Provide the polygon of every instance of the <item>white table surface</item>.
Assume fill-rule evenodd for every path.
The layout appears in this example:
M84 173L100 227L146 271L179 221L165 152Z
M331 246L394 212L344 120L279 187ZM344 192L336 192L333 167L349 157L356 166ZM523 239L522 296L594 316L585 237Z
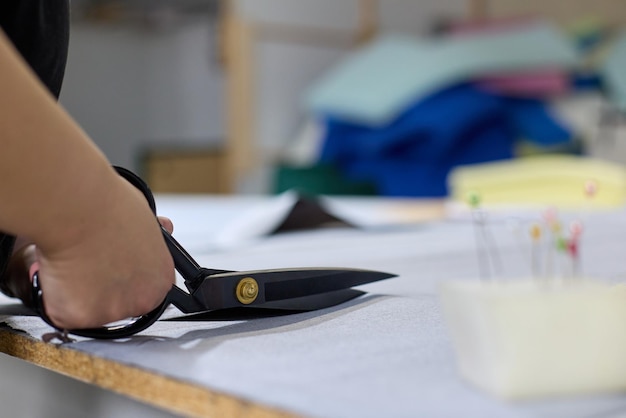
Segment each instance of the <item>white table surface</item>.
M359 287L368 293L347 303L318 311L266 318L210 321L160 321L135 337L121 341L78 340L67 347L237 396L245 400L312 417L626 417L626 395L583 396L516 403L500 401L466 384L458 375L453 350L440 309L437 286L446 279L474 279L479 276L473 225L467 221L445 221L359 228L323 229L279 234L223 249L214 241L233 220L268 199L260 197L193 197L157 196L158 213L172 217L175 224L175 236L203 267L238 270L299 266L331 266L373 269L395 273L399 277ZM564 214L564 220L582 218L585 226L582 245L582 264L586 275L617 281L626 281L626 259L623 241L626 236L626 210L589 214ZM535 213L526 219L501 220L488 224L503 265L499 281L530 275L529 247L524 232ZM5 313L0 320L37 337L50 330L38 318ZM367 200L355 199L349 204L367 206ZM167 313L167 318L180 315L173 307Z

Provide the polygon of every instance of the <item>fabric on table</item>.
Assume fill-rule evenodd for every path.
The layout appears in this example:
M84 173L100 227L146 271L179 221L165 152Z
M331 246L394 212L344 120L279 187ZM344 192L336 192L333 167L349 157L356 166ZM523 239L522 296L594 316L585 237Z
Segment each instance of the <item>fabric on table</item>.
M312 87L307 97L308 107L317 114L328 115L370 126L380 126L390 123L415 102L445 87L481 76L508 71L515 71L550 68L569 69L576 65L578 58L575 48L562 33L547 23L538 23L499 34L478 34L465 38L452 37L430 40L396 36L382 37L350 57L339 66L331 71Z
M474 279L479 277L473 224L468 220L365 231L355 229L329 229L273 236L253 246L248 245L225 252L193 252L201 265L236 270L296 266L334 265L396 272L400 277L363 286L368 295L337 307L299 314L252 319L196 321L161 321L139 335L123 341L80 340L68 347L99 357L223 393L240 397L248 402L271 406L308 417L364 418L463 417L492 417L507 418L615 416L626 407L626 396L619 394L556 398L511 404L491 397L463 381L456 369L454 353L437 297L439 283L451 278ZM625 211L590 213L585 220L585 243L581 255L585 272L592 277L626 280L622 243L626 222ZM497 246L503 267L500 280L527 277L531 270L529 245L525 225L542 215L538 211L519 220L520 235L507 222L490 219L488 227ZM214 210L215 202L207 201L206 206L199 205L191 218L188 206L177 210L174 205L158 205L172 215L181 244L200 234L204 239L204 245L209 247L214 225L225 220ZM10 317L6 322L37 336L47 331L38 318ZM564 225L581 215L561 213ZM181 218L189 218L187 228Z
M475 81L479 86L493 92L516 96L541 98L559 95L567 91L570 86L570 82L567 70L562 68L540 68L528 70L514 71L506 71L501 74L492 74L479 77ZM458 37L470 37L478 33L483 34L490 34L496 36L506 33L511 30L529 27L541 21L536 18L520 17L502 18L453 22L446 29L446 34Z
M514 143L520 137L542 145L564 144L572 138L571 132L552 116L543 102L532 99L508 98L494 95L469 84L464 84L444 90L416 103L396 120L383 127L372 127L329 117L319 162L336 165L350 180L374 182L379 194L387 196L419 196L434 197L447 195L447 176L451 169L457 166L512 158L514 154Z

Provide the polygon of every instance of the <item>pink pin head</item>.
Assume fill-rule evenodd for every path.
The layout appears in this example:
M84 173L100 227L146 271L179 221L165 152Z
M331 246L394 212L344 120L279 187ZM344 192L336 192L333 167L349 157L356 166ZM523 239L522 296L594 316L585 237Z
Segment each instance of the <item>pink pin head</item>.
M570 232L572 236L573 239L579 238L583 231L582 223L578 221L575 221L570 224Z
M550 225L554 224L557 220L558 212L557 214L557 209L553 207L549 207L551 208L546 209L543 214L543 217L546 223Z
M584 185L584 192L587 197L591 198L595 196L597 192L597 182L594 180L587 180Z

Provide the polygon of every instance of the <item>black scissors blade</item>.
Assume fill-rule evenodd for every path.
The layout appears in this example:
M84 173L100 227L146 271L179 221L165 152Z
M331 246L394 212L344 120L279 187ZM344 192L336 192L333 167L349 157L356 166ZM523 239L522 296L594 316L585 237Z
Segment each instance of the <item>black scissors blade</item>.
M245 306L258 306L273 302L316 295L324 294L389 278L396 277L392 274L370 270L339 268L286 268L282 269L256 270L251 271L227 272L207 276L192 293L193 298L198 302L198 309L211 310Z

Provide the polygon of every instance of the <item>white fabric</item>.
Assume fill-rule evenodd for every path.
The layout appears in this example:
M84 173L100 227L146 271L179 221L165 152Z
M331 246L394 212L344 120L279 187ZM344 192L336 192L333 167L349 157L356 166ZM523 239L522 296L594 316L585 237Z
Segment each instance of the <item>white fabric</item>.
M399 277L364 286L367 294L342 305L314 312L238 321L176 322L160 321L139 335L124 341L81 340L71 344L71 348L235 395L256 402L313 417L562 417L610 416L626 409L626 396L618 395L552 399L517 404L499 401L465 383L457 372L453 351L440 310L438 288L443 280L476 278L479 274L472 223L456 221L398 226L376 229L331 229L274 235L254 244L216 252L211 240L222 224L250 206L251 199L174 198L160 196L157 200L160 213L171 216L176 226L175 236L204 267L236 270L297 266L333 266L366 268L397 273ZM582 217L585 227L582 239L583 269L591 276L620 281L626 280L626 260L622 243L626 234L626 212L620 211ZM502 264L501 280L530 275L530 248L524 235L515 233L506 222L494 221L489 227ZM16 307L2 306L2 321L37 337L49 330L37 317L7 315ZM167 317L179 315L172 307ZM577 218L576 214L568 214L564 219Z

